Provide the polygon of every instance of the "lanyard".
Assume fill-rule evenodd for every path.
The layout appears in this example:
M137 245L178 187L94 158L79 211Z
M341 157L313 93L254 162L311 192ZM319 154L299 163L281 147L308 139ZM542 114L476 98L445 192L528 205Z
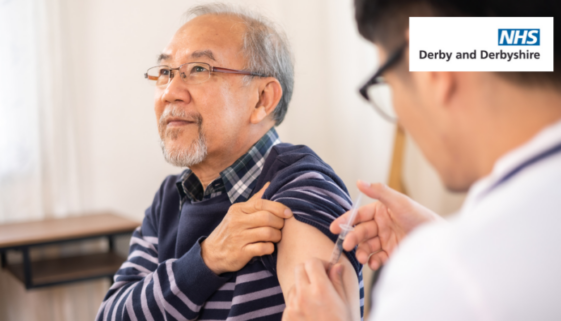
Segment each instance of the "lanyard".
M490 188L489 188L488 192L495 189L495 188L509 180L524 169L529 167L543 160L556 154L561 153L561 143L559 143L546 150L527 160L509 172L504 176Z

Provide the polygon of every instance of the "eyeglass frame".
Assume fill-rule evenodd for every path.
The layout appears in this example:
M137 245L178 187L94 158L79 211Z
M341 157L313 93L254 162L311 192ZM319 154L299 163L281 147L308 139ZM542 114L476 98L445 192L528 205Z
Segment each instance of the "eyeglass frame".
M158 67L169 67L167 68L170 72L169 80L166 86L170 84L175 74L173 71L175 70L179 71L184 65L191 64L204 64L209 66L209 73L216 72L220 73L235 74L251 76L260 77L268 77L262 74L241 70L232 69L221 67L216 67L204 62L187 62L175 68L170 67L166 65L160 65L148 68L148 69L144 75L146 79L156 81L159 79L149 75L148 74L148 70ZM203 81L204 82L207 80ZM165 85L160 85L163 86Z
M381 66L378 69L375 73L359 90L359 92L363 98L367 100L373 107L377 111L379 115L388 121L393 123L397 123L397 118L394 118L389 115L373 102L369 96L367 91L369 87L379 84L381 84L380 79L383 73L396 64L400 60L404 53L409 43L405 43L392 53L385 63Z

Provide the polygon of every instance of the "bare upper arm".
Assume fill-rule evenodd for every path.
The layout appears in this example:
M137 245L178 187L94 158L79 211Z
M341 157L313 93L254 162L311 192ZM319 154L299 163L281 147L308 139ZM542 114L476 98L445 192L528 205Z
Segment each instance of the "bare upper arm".
M330 258L334 244L329 238L316 228L308 224L298 221L293 217L286 220L282 232L282 239L278 244L277 269L277 274L282 291L286 302L286 296L294 284L294 269L296 265L301 264L306 260L313 257L327 262ZM347 296L350 302L353 306L353 320L360 320L360 299L358 279L354 268L345 255L342 255L340 260L345 266L343 277Z

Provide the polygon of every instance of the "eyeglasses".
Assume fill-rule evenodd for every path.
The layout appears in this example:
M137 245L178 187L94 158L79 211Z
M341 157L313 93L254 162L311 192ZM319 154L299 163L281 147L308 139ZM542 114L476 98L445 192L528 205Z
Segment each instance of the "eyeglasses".
M392 95L390 86L384 81L383 73L396 64L401 58L407 46L407 43L397 49L389 58L376 72L373 77L364 84L359 90L360 94L368 101L369 101L376 111L385 119L393 123L397 122L397 117L394 110L391 98Z
M147 80L154 81L157 86L167 86L175 76L175 71L178 71L181 78L186 84L199 84L209 80L212 72L243 75L261 77L265 77L265 75L241 70L237 70L219 67L213 67L206 63L198 62L191 62L183 64L176 68L171 68L168 66L156 66L148 69L144 75Z

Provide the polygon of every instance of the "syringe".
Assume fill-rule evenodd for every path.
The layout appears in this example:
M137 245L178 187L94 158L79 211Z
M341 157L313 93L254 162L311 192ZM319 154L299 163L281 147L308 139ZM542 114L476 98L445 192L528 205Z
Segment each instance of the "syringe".
M353 223L356 217L362 196L362 195L359 191L359 195L355 201L351 210L350 216L346 222L346 223L339 225L342 230L338 237L334 248L331 257L328 268L328 272L338 261L343 251L343 243L347 235L353 228Z

